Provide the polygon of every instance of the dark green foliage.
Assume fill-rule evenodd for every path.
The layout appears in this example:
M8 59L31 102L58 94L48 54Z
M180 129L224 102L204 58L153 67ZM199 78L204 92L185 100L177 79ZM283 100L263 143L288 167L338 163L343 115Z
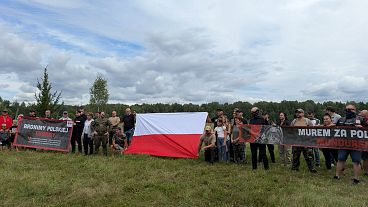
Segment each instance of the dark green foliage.
M55 112L57 112L63 104L63 103L59 104L61 96L61 92L56 91L52 93L52 87L50 82L49 81L48 76L47 67L44 68L44 74L42 79L41 77L41 83L38 79L37 82L37 87L39 91L35 93L36 104L35 109L36 110L38 115L43 115L46 110L50 110L53 115L55 116Z

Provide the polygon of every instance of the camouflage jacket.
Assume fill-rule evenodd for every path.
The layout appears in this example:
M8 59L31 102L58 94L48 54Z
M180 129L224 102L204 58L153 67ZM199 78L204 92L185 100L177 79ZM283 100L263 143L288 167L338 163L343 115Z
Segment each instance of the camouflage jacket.
M96 118L91 124L91 129L94 133L95 130L98 134L98 135L102 135L109 131L109 130L111 126L111 122L106 118Z

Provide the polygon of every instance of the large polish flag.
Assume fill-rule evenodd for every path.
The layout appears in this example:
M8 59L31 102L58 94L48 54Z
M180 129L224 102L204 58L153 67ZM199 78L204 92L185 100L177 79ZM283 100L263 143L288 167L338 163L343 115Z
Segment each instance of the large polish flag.
M136 127L131 145L128 148L125 152L125 154L148 154L156 156L161 156L183 158L198 158L198 148L200 137L203 133L206 119L208 114L205 112L192 112L188 113L159 113L137 114L136 119Z

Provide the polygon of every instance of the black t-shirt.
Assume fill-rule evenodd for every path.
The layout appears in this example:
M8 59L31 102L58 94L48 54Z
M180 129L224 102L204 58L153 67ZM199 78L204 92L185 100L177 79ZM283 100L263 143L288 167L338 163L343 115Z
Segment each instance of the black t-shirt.
M75 124L73 129L73 133L82 133L84 126L85 120L83 116L78 116L80 117L76 117L74 120Z
M125 132L135 127L135 116L132 114L128 115L125 115L121 118L121 122L125 123L124 124L124 132Z
M258 117L254 117L250 119L249 124L258 125L268 125L268 123L264 118Z

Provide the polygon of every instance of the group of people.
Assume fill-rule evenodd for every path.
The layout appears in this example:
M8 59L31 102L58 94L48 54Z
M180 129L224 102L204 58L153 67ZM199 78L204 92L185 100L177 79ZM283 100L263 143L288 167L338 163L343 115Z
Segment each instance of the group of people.
M246 144L240 136L240 126L245 124L258 125L273 125L282 127L287 126L325 126L327 127L338 126L368 127L368 110L363 110L358 113L354 104L347 104L345 108L345 116L341 117L333 107L326 107L322 120L317 119L314 112L305 113L303 109L296 109L293 118L289 120L286 112L280 112L277 121L272 121L267 113L263 113L257 106L250 109L250 119L245 119L243 111L235 108L231 118L227 117L222 109L218 109L214 118L207 118L204 132L200 139L200 143L198 147L198 153L204 149L204 156L206 161L212 163L217 161L224 162L233 162L241 164L247 164L246 153ZM77 148L78 152L87 155L94 154L98 154L101 146L102 146L104 156L108 154L108 145L111 147L112 153L117 152L122 153L130 144L132 140L134 132L136 119L135 112L128 107L120 118L114 110L108 119L104 112L88 113L86 114L83 107L76 111L74 120L68 117L68 111L64 111L60 120L72 121L74 125L71 140L71 152L75 153ZM357 150L351 150L323 148L321 150L325 158L325 166L330 171L336 164L336 169L334 179L339 180L342 175L345 168L345 163L349 155L352 159L354 176L352 180L354 184L358 184L362 167L361 162L363 160L364 175L368 175L368 152L364 152ZM301 153L303 155L308 167L309 171L313 173L317 172L316 168L320 166L320 149L308 147L281 145L278 145L279 158L280 163L291 168L291 170L299 171ZM17 128L18 120L22 119L23 115L19 115L17 119L13 120L8 114L8 110L4 109L0 118L0 140L1 150L5 147L12 148ZM276 163L274 148L273 144L250 143L252 169L256 170L259 163L263 163L264 169L268 170L270 167L267 152L267 148L272 163ZM51 119L51 110L46 110L42 118ZM35 111L31 110L28 117L38 118Z
M126 108L123 116L119 117L114 110L109 118L106 117L104 112L89 113L85 113L84 108L81 108L76 111L74 121L70 118L67 111L64 111L59 120L69 121L73 121L73 129L71 139L71 152L75 153L77 147L78 153L84 153L85 155L98 154L101 146L103 150L103 154L107 156L108 150L108 146L110 146L113 153L117 151L121 153L129 146L132 140L134 132L136 119L135 117L135 113L130 107ZM0 118L0 140L1 150L5 147L11 149L17 129L18 122L24 115L20 114L14 121L8 114L8 110L4 109ZM29 117L34 118L52 119L50 110L46 110L43 117L38 117L35 110L30 110Z
M259 125L273 125L282 127L287 126L324 126L328 127L337 126L351 126L359 128L368 127L368 110L363 110L358 113L354 104L347 104L345 108L345 116L341 117L332 106L327 107L321 121L317 119L314 112L306 112L302 109L296 109L293 118L289 120L286 112L280 112L277 121L272 121L267 113L263 113L257 106L250 109L250 119L244 118L244 113L235 107L231 119L227 117L222 109L217 109L215 117L211 119L208 117L206 122L205 131L201 137L198 152L204 150L205 161L213 163L217 161L224 162L233 162L241 164L246 164L246 144L239 135L240 125L246 124ZM349 155L352 159L354 175L352 181L354 185L360 183L359 176L363 167L364 175L368 176L368 152L364 152L357 150L351 150L323 148L321 150L325 158L325 163L326 169L331 170L336 164L336 169L334 179L339 180L342 175L345 168L345 163ZM282 165L286 166L295 171L299 171L301 153L303 155L310 172L316 173L321 164L320 157L320 149L316 148L298 146L278 145L279 160ZM258 163L263 163L264 169L268 170L270 166L266 152L269 151L271 162L275 164L274 144L268 144L250 143L252 169L256 171ZM363 159L363 166L360 164Z

